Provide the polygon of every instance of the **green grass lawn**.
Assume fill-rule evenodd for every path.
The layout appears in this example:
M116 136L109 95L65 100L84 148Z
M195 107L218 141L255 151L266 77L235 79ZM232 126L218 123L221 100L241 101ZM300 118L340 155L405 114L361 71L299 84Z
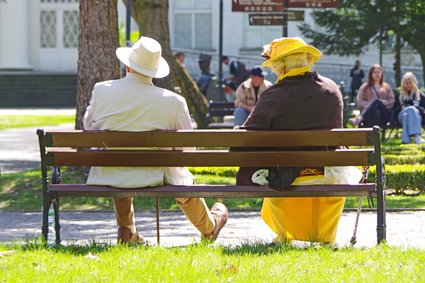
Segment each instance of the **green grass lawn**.
M16 128L30 127L45 126L58 125L68 123L75 123L75 115L0 115L0 130Z
M411 248L405 249L382 245L369 249L346 248L335 248L323 246L295 247L284 245L250 244L232 247L214 246L203 244L196 244L183 247L170 248L138 246L116 246L93 244L89 246L73 246L49 248L39 244L31 244L10 246L0 245L0 282L153 282L363 282L425 282L425 250Z

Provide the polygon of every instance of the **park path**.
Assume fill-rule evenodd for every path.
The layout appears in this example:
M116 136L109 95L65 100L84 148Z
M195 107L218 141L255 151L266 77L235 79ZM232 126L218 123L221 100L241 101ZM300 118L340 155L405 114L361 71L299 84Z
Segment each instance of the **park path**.
M84 212L80 211L72 212L61 212L61 229L63 244L99 242L110 243L116 243L116 234L115 217L113 211L91 212ZM272 242L275 235L262 220L259 211L230 211L228 223L223 229L217 241L218 245L235 246L250 242L262 242L268 243ZM425 211L387 212L387 242L390 246L425 248L425 227L423 223L425 216ZM32 239L41 234L41 212L6 212L2 211L0 215L0 242L20 242L26 239ZM199 234L191 224L180 211L163 211L161 215L160 223L161 227L161 246L182 246L191 244L200 240ZM372 212L362 212L358 227L356 247L372 247L376 245L376 214ZM149 244L156 245L155 211L136 211L136 219L138 228ZM336 242L337 246L341 247L348 246L353 230L355 218L355 212L344 212L340 221Z
M39 151L38 138L36 134L37 127L30 127L26 128L0 130L0 173L3 174L23 171L35 168L40 168L40 155ZM44 115L67 114L74 114L76 109L0 109L0 118L5 115ZM72 124L62 124L64 125L52 126L46 126L40 127L46 130L71 130L75 126Z

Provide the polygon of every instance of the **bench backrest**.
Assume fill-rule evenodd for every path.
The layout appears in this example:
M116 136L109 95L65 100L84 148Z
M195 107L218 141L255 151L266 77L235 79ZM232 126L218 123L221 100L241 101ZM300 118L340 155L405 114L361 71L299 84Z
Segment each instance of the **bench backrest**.
M379 128L364 128L362 129L343 129L300 131L257 131L235 130L150 131L142 132L86 131L46 132L38 129L42 162L42 166L178 166L229 166L256 167L267 166L293 167L346 166L350 165L363 166L381 166L381 160ZM361 146L365 148L353 149L326 150L324 147L334 148L339 146ZM308 151L299 149L301 147L309 147Z
M208 114L210 117L219 116L233 115L233 114L235 107L233 102L216 102L210 101L209 104L209 110Z

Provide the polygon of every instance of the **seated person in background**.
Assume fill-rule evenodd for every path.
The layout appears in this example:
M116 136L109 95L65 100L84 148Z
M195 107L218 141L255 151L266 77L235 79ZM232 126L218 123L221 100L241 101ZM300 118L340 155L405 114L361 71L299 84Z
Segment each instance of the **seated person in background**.
M234 59L230 60L228 56L223 56L222 59L222 63L229 66L229 76L224 80L230 80L233 82L233 86L235 90L236 90L239 85L249 77L249 70L247 69L245 64L241 62Z
M358 117L349 119L349 123L354 126L358 125L362 122L366 127L381 126L385 125L389 122L391 113L390 109L393 107L395 101L394 94L390 85L384 81L383 74L383 68L378 64L373 64L369 70L368 75L368 81L362 84L357 94L357 104L361 112L361 113Z
M342 128L343 99L338 86L330 79L322 76L312 71L312 66L323 54L314 47L306 44L300 37L291 38L283 37L272 41L271 44L265 46L262 55L267 60L261 65L269 68L279 76L276 84L264 91L253 110L241 128L255 130L277 130L282 131ZM264 198L261 214L265 222L277 235L277 241L288 242L295 240L334 243L339 220L345 203L345 197L304 197L300 198ZM350 172L351 167L331 168L301 168L287 180L289 184L296 185L344 183L358 183L361 178L361 172L355 168ZM258 172L264 172L264 168L240 168L237 177L237 184L267 184L258 182L255 179ZM269 186L273 187L271 173L267 178Z
M235 98L235 91L233 87L234 84L233 83L231 80L226 80L224 83L224 87L223 91L224 93L224 97L225 101L230 102L234 102Z
M87 108L83 121L85 130L139 131L192 129L191 119L185 99L181 96L168 90L154 86L152 79L166 77L169 73L169 66L161 54L161 46L156 40L146 37L142 37L131 47L121 47L116 50L116 55L121 62L126 65L127 74L125 78L97 83L93 89L90 104ZM164 184L183 185L193 185L193 177L187 168L183 167L92 167L87 180L87 184L96 185L105 185L120 188L137 188L159 186ZM203 238L215 240L227 220L228 214L226 207L220 203L215 203L210 212L203 198L176 198L176 201L184 213L191 222L201 233ZM118 229L117 243L142 242L144 238L139 234L135 224L133 198L117 198L113 199Z
M402 132L402 138L401 140L403 144L407 144L411 143L411 138L413 137L416 143L420 144L425 142L421 137L422 131L422 115L425 115L423 106L424 102L424 97L418 88L417 84L417 80L414 74L408 71L402 78L399 97L397 97L394 108L397 114L398 120L403 129Z
M258 66L251 69L250 74L250 78L240 84L236 91L234 116L234 126L239 126L243 124L252 110L254 106L257 102L263 91L272 86L272 83L264 78L266 74L262 69L262 68Z
M185 54L184 52L177 52L175 55L176 60L183 66L184 66Z
M362 80L364 76L364 73L362 68L361 70L361 65L359 60L357 60L356 59L354 67L350 70L351 83L350 86L351 93L350 91L350 102L354 102L354 100L356 96L358 90L362 84Z
M203 53L201 53L200 55L199 53L199 58L198 62L201 72L198 76L196 80L196 82L198 86L200 91L206 96L211 80L214 75L210 71L211 55Z

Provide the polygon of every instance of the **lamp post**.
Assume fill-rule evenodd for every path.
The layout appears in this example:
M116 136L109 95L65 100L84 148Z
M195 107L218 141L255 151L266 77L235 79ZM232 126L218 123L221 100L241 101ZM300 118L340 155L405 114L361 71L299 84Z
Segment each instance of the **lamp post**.
M131 45L130 37L131 21L131 0L127 0L126 3L126 33L125 37L126 41L125 45L128 47L132 46ZM122 77L125 77L127 73L126 70L125 66L121 71L122 73ZM123 66L122 64L119 65Z
M288 12L289 0L282 0L283 9L283 37L288 37L288 18L287 16Z
M219 7L219 53L218 58L219 62L218 63L218 95L219 99L220 99L224 100L223 87L223 68L222 64L223 52L223 2L224 1L220 0Z
M131 24L131 0L127 0L126 3L126 46L129 47L131 46L130 36Z

